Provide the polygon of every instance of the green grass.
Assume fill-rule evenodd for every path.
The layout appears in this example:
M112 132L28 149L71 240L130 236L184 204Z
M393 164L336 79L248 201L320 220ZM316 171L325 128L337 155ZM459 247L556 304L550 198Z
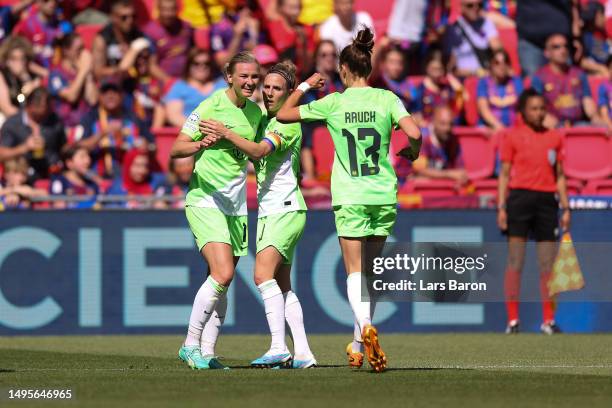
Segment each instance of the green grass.
M222 336L217 350L224 362L234 368L228 371L191 371L175 357L182 338L177 336L120 336L0 337L0 406L25 406L158 407L231 407L235 406L320 407L334 406L349 407L367 406L376 408L417 406L474 407L612 407L612 335L562 335L549 337L529 334L514 336L487 334L383 335L381 342L388 356L390 370L382 374L374 374L367 369L351 370L346 366L344 351L349 336L310 336L310 342L321 367L308 370L259 370L246 368L250 360L266 351L268 336ZM8 401L8 389L62 389L71 388L75 399L68 401Z

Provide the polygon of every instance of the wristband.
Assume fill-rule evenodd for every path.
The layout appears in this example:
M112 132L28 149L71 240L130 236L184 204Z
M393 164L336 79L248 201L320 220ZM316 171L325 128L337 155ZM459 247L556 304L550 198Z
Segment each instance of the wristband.
M308 92L311 88L311 86L306 82L302 82L296 89L301 91L304 93Z

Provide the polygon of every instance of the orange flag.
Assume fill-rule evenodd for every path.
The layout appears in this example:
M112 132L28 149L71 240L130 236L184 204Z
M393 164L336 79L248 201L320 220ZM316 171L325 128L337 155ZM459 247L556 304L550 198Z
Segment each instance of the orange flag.
M584 280L572 240L569 231L563 234L559 250L553 266L552 271L548 285L550 297L562 292L582 289L585 284Z

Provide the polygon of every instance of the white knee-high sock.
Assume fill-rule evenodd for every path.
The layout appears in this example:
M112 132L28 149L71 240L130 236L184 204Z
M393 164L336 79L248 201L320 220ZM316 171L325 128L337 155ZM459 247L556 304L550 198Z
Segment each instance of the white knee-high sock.
M214 313L204 327L201 338L200 346L202 355L215 355L215 348L218 337L225 318L227 307L227 291L220 298L218 302Z
M285 305L285 318L290 329L292 338L294 345L294 355L304 359L312 357L312 352L308 343L305 331L303 319L303 313L300 302L296 294L290 290L283 294Z
M362 292L361 288L362 282L362 272L353 272L347 276L347 291L348 299L359 327L360 332L362 332L364 327L369 324L371 324L370 305L370 301L362 301Z
M203 329L213 313L220 298L228 289L217 282L209 275L198 291L196 295L190 317L188 331L185 343L186 346L200 346L200 341Z
M354 338L352 344L352 348L353 352L363 352L363 342L360 327L355 317L354 326Z
M271 279L259 285L258 288L264 303L265 312L272 338L271 340L270 353L275 354L284 353L287 349L285 341L285 308L283 295L275 279Z

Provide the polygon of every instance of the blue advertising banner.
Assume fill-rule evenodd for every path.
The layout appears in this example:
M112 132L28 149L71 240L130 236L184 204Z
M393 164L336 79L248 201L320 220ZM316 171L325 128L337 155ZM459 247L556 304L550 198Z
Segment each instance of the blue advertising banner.
M185 332L194 295L206 276L206 265L197 251L183 211L91 211L0 212L0 335L59 334L178 333ZM314 333L352 333L353 318L346 297L346 283L332 212L310 211L306 229L298 248L292 273L293 288L301 300L307 331ZM481 303L384 302L377 306L374 321L386 332L500 331L505 328L505 311L503 302ZM487 210L450 211L421 211L400 211L393 240L409 242L504 242L495 224L495 212ZM230 288L224 333L264 333L267 329L263 308L252 278L255 252L252 244L248 255L239 261L236 277ZM612 302L567 301L558 303L557 321L564 330L572 332L612 331ZM611 242L612 220L609 211L574 211L572 232L575 242ZM537 331L541 318L539 303L521 304L521 322L524 329ZM594 276L590 264L600 261L579 253L588 292L590 283L608 276ZM525 290L537 290L537 276L524 276L523 283ZM254 244L256 218L249 216L250 243ZM577 299L573 293L560 295L560 301Z

